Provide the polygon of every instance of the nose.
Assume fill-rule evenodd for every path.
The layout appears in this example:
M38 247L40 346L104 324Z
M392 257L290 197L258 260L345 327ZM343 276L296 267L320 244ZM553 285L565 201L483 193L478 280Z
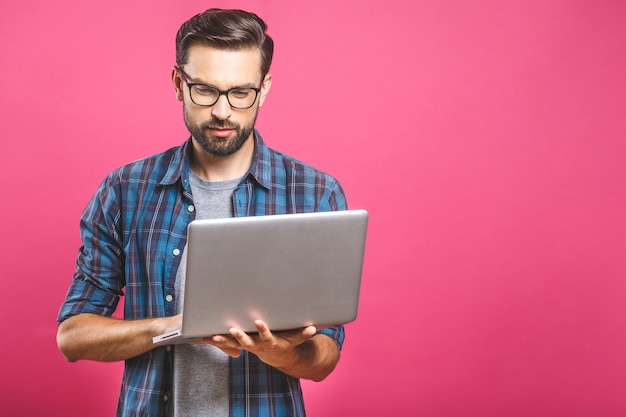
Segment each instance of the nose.
M212 107L212 115L216 118L221 120L225 120L229 118L231 114L231 107L227 99L226 95L221 95L218 99L216 103Z

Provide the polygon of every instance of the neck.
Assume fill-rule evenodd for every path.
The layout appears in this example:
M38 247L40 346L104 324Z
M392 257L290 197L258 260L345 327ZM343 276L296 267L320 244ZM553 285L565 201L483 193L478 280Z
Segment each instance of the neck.
M195 139L192 139L193 148L191 153L190 166L194 173L201 178L207 181L215 182L233 180L241 177L245 175L251 166L254 150L254 142L252 134L239 150L233 154L225 157L217 156L208 153L199 145Z

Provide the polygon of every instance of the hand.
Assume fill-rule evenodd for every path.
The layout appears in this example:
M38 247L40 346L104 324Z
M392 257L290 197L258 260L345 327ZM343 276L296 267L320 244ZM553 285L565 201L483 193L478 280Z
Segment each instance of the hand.
M272 333L268 327L263 321L257 320L254 324L259 334L248 334L237 328L231 328L229 331L230 335L215 335L202 341L214 345L232 357L239 357L241 348L255 354L261 360L267 364L276 368L287 368L294 364L299 358L296 349L300 345L309 340L315 335L317 330L314 326L310 326L296 330Z

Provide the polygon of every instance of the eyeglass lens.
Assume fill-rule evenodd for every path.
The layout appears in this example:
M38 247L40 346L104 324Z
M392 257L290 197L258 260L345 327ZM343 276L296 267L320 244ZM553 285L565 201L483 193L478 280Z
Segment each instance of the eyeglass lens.
M253 88L234 88L226 91L227 98L230 105L235 108L245 109L251 107L254 103L256 99L257 93ZM214 105L218 100L220 95L221 95L219 90L213 87L205 85L193 85L191 88L191 97L194 103L198 105L209 106Z

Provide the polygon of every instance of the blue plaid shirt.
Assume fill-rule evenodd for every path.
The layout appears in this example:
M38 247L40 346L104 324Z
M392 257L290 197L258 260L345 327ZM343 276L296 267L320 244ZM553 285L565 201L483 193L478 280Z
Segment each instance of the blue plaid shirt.
M187 226L195 217L189 178L189 164L190 140L183 145L121 167L107 176L81 215L82 246L78 255L76 272L58 317L59 323L75 314L88 313L110 316L114 311L125 286L124 319L138 319L174 315L175 303L168 294L174 295L175 278L186 241ZM259 134L255 131L255 151L251 168L233 194L234 216L249 216L304 212L343 210L347 208L344 194L338 182L328 175L265 146ZM255 416L305 416L305 411L299 380L288 376L262 362L254 355L244 351L238 359L230 358L230 413L232 417ZM172 389L173 347L165 345L126 361L117 412L117 416L165 416L169 414ZM322 330L342 348L344 336L343 325Z

